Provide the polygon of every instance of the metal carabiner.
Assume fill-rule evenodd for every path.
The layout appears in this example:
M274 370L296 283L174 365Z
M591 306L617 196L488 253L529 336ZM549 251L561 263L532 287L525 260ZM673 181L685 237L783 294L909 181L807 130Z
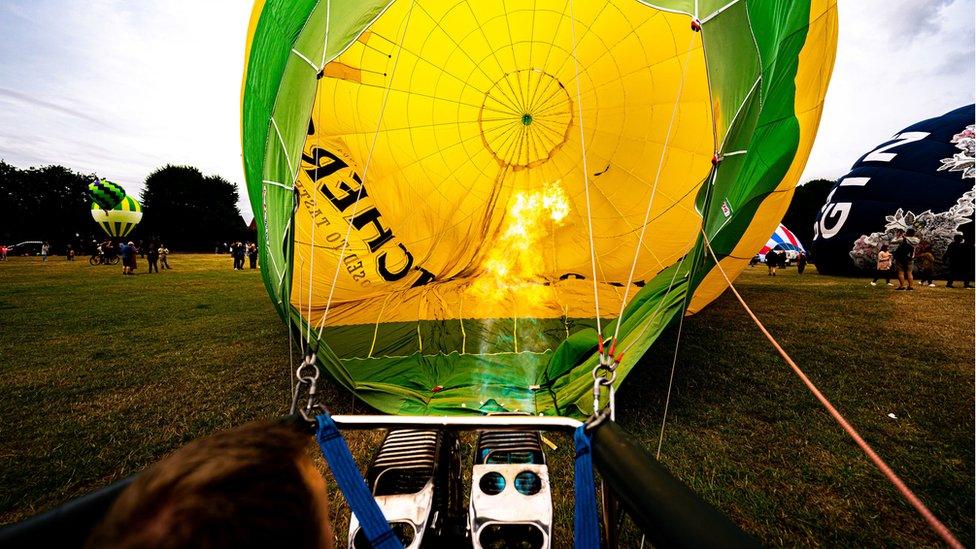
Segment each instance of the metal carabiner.
M316 364L314 354L308 354L300 365L296 368L295 375L299 382L312 383L316 382L318 380L320 373L319 369ZM307 368L311 369L311 375L303 375L303 370Z
M601 412L593 415L588 418L584 423L584 430L589 432L595 429L604 423L609 419L611 419L610 414L607 410Z
M615 392L613 384L617 374L614 371L610 378L602 377L594 377L593 390L593 414L595 415L607 408L611 415L611 419L615 418ZM601 406L600 395L601 397L601 387L607 387L608 393L607 405L605 408Z
M290 409L290 414L293 415L298 412L298 403L300 394L302 387L306 382L304 380L300 380L295 385L292 397Z

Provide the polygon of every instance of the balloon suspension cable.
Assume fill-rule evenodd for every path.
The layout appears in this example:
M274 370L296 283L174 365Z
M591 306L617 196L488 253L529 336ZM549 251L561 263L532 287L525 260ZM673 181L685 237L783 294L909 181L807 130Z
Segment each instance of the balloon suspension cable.
M309 261L307 304L307 313L305 317L305 339L310 345L311 339L311 328L312 300L312 291L314 276L314 265L315 251L314 247L315 239L315 230L318 223L312 222L310 231L308 251ZM312 202L312 211L318 211L317 200L319 193L314 192ZM321 117L321 101L315 99L317 110L316 120ZM328 30L326 30L326 36L325 43L328 44ZM318 132L316 132L316 145L318 140ZM340 261L336 265L341 264L341 254ZM349 236L347 232L346 242ZM357 203L359 198L357 194ZM334 287L335 281L332 282Z
M855 442L870 460L898 491L903 497L924 519L935 533L939 535L946 544L954 548L963 548L963 546L949 530L927 507L860 435L855 429L840 413L806 375L760 321L739 293L723 268L703 228L702 229L703 241L729 288L750 317L784 360L834 419Z
M311 330L312 296L312 282L314 278L314 256L315 230L318 223L311 223L311 229L309 241L309 269L308 292L308 312L306 316L306 340L311 344ZM326 24L323 45L322 57L318 73L320 78L324 68L329 42L331 23L331 0L326 3ZM316 85L316 97L313 101L317 109L316 121L321 119L322 102L317 99L318 90ZM317 198L319 193L313 193L313 211L317 211ZM338 275L338 267L342 262L342 254L337 263L336 277ZM347 243L350 235L351 223L344 242ZM359 192L363 189L361 185L356 198L356 204L358 208ZM320 133L315 132L316 142ZM333 289L337 279L333 279ZM332 296L330 291L329 302ZM326 315L328 309L327 304Z
M659 432L659 438L655 458L660 460L661 453L665 429L673 383L682 330L683 326L683 321L685 316L682 311L679 322L673 354L672 364L669 376L668 388L666 394L666 399L662 416L661 424Z
M684 299L678 326L672 358L672 365L670 370L665 402L661 420L661 425L659 431L659 438L655 456L656 459L660 459L668 415L671 395L672 395L674 377L676 370L677 358L680 347L681 337L685 312L690 301L691 296L686 292ZM710 189L716 175L719 164L716 160L716 154L711 161L713 166L704 182ZM701 227L704 227L705 219L703 216ZM690 270L693 272L695 265L693 264ZM687 253L682 261L688 257Z
M656 193L660 179L672 134L674 123L677 116L687 74L687 70L690 63L689 58L695 41L696 33L692 34L684 55L685 60L683 65L676 96L672 108L670 118L660 156L650 195L645 212L627 281L624 287L624 296L621 302L613 337L615 342L619 336L630 291L644 239Z
M645 323L637 337L633 338L628 345L624 348L623 352L628 352L637 345L647 331L654 322L659 319L661 311L666 300L661 298L658 302L650 322ZM684 263L691 254L686 252L678 262L664 296L665 298L669 296L674 287L675 281ZM696 234L687 244L688 249L692 248L697 237Z
M315 237L315 230L318 223L311 223L311 229L309 241L309 272L307 305L308 309L305 322L306 326L306 339L311 346L311 335L312 289L314 277ZM326 2L326 19L325 34L322 49L322 57L318 68L317 81L324 75L325 60L327 55L331 25L331 1ZM332 291L337 281L339 267L342 263L342 257L351 232L351 222L345 237L343 248L338 261L336 270L326 307L325 315L328 315L328 305L331 301ZM316 120L321 119L322 102L317 99L318 89L316 83L316 99L313 100L317 110ZM355 205L357 209L353 217L358 213L358 204L363 186L361 184L356 197ZM319 193L313 193L313 211L317 211L317 198ZM315 137L317 142L320 134L316 132ZM320 330L317 337L321 337Z
M577 38L575 28L574 0L570 0L572 47L572 52L575 68L575 78L580 136L580 143L582 159L582 165L584 180L585 200L592 275L597 333L600 337L602 346L602 330L600 314L599 294L597 282L597 268L593 229L591 205L589 186L589 173L587 160L583 122L583 114L579 76L580 76L580 66L577 54Z
M389 95L392 88L392 80L398 66L400 55L396 54L388 79L389 84L385 87L376 126L372 138L366 161L363 168L362 178L364 182L369 169L384 117ZM351 220L348 225L345 237L340 251L327 300L325 309L322 316L317 324L317 337L321 338L324 331L325 325L327 319L344 256L347 249L353 226ZM359 185L356 194L353 215L347 219L355 219L359 212L360 202L365 185ZM402 27L404 35L408 27L415 3L411 4ZM403 41L399 39L398 44L401 51ZM314 247L314 241L309 245Z
M284 238L286 242L290 236L293 245L287 247L287 262L290 266L294 261L294 227L295 217L300 205L300 196L298 187L296 184L293 188L293 201L291 214ZM294 361L294 329L297 327L300 331L300 326L296 325L292 316L290 306L286 306L286 318L289 337L289 371L290 388L293 393L295 390L295 381L291 374L295 370ZM279 291L283 291L284 281L284 277L282 277L279 286ZM288 296L282 296L283 302Z

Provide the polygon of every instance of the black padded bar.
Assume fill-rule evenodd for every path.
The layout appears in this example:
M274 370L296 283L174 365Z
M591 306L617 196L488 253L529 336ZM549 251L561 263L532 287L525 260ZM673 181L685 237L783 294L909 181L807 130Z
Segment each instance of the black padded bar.
M87 538L118 496L137 476L133 475L86 495L68 502L50 511L0 529L0 546L6 549L52 547L67 548L82 547Z
M592 441L594 465L627 512L655 547L719 548L746 547L760 547L759 543L672 475L649 453L613 422L608 420L594 429Z

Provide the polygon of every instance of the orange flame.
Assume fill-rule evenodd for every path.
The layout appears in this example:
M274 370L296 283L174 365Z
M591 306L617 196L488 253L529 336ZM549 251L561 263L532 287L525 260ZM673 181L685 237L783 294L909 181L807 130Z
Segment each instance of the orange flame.
M545 264L540 245L541 241L552 234L555 228L563 224L570 211L568 200L558 180L544 186L542 190L529 193L521 192L516 194L503 225L500 237L489 251L483 264L484 274L471 286L470 291L480 299L497 301L510 296L521 303L536 304L550 297L551 289L540 283L539 276L545 271Z

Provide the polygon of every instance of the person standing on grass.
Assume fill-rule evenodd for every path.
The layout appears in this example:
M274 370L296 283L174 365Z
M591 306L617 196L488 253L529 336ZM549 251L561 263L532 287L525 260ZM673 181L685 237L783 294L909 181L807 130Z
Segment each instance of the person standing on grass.
M42 259L43 262L46 262L47 260L50 249L50 246L48 242L44 242L41 247L41 252L40 252Z
M134 271L137 270L137 261L138 255L140 251L139 247L135 245L133 241L129 241L128 244L133 250L133 253L131 254L130 269L130 274L135 274Z
M807 258L805 253L801 251L797 256L797 271L798 275L802 275L804 273L807 263Z
M123 270L122 275L129 275L128 268L128 247L125 242L121 242L119 246L119 255L122 260ZM107 259L107 255L103 252L104 257Z
M933 276L935 258L926 244L919 244L915 258L918 262L920 270L921 284L924 286L935 287Z
M965 288L971 288L970 282L972 270L974 265L973 258L973 247L965 243L963 235L959 234L954 236L954 241L950 243L945 254L945 259L949 266L949 274L946 287L953 288L954 281L962 281Z
M138 251L133 242L130 241L121 245L121 249L120 251L122 256L123 270L123 275L133 275L137 265L136 262L136 255Z
M245 252L243 244L239 241L236 241L232 246L232 255L234 259L234 270L244 270L244 262Z
M7 259L8 249L6 245L0 245L0 261L3 261Z
M913 275L915 248L919 242L919 238L915 236L915 232L914 228L909 228L903 234L900 230L892 242L898 245L893 254L899 283L899 287L895 290L906 290L910 291L914 290L913 285L914 280Z
M158 245L154 242L150 242L148 251L146 253L147 258L149 267L148 270L149 273L153 273L155 271L158 275L159 271L158 262L159 256Z
M169 251L165 244L161 243L158 249L158 253L161 266L165 269L171 269L168 263L168 257Z
M779 265L779 254L774 250L770 250L765 257L765 261L767 265L768 271L768 276L775 276L777 269Z
M249 268L254 269L257 267L258 253L257 243L250 243L248 249Z
M889 246L886 244L882 244L877 256L876 265L876 270L874 279L871 283L872 286L875 286L880 278L884 278L887 285L892 286L890 279L891 274L890 272L892 264L892 255L889 251Z

